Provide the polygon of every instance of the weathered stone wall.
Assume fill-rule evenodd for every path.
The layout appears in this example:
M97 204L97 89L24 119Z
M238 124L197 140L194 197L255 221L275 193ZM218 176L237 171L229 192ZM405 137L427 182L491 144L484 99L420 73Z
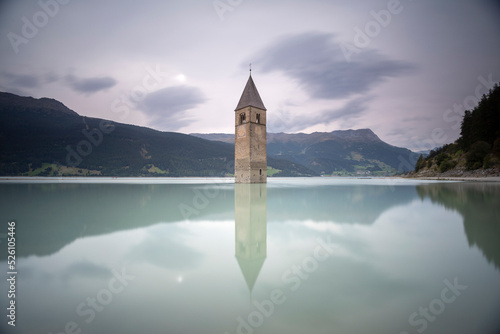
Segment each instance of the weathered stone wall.
M235 183L267 183L267 153L266 144L267 140L266 127L266 111L252 107L246 107L235 112Z

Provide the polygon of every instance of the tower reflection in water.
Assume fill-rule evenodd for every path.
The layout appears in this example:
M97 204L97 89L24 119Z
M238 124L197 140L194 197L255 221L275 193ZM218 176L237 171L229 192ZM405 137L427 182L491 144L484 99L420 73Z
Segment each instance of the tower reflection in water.
M251 293L267 256L267 192L266 184L235 184L235 256L239 265L251 295Z

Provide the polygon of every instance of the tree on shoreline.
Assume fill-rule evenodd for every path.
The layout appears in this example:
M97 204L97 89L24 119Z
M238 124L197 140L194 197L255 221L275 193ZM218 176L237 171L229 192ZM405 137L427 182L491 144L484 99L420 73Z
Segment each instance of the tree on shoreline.
M477 106L471 110L465 110L461 126L461 132L460 136L455 143L448 144L430 153L425 159L422 157L418 160L414 172L418 172L426 167L431 169L434 164L439 172L444 172L456 166L460 160L465 161L465 169L472 170L483 168L489 168L496 165L500 165L500 87L498 83L487 93L483 95Z

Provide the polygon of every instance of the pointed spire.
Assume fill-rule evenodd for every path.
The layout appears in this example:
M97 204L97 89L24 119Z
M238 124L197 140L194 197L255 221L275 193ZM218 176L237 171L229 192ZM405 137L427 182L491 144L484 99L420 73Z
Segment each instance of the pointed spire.
M236 256L241 272L242 272L248 288L251 293L256 282L260 272L267 257L252 259L244 259Z
M249 106L255 107L263 110L267 110L264 105L261 99L253 80L250 71L250 75L241 97L235 111Z

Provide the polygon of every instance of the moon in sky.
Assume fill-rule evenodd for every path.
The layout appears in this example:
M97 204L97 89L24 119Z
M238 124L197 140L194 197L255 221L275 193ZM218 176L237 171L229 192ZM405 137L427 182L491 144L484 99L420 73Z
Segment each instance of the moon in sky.
M185 75L181 73L180 75L179 73L176 77L177 80L181 82L185 82L186 81L186 77Z

